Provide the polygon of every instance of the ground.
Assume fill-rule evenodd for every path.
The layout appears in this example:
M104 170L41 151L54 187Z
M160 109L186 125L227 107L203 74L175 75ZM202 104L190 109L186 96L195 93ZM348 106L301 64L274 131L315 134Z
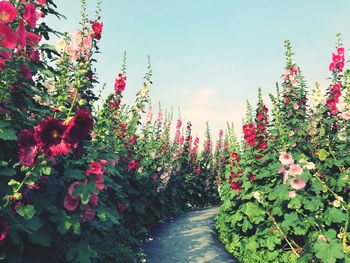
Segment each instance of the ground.
M214 219L219 209L215 207L214 208L204 209L192 211L159 224L152 232L144 247L145 252L147 255L147 262L154 263L173 263L171 262L186 263L192 262L199 263L203 263L207 262L216 263L226 262L225 263L236 262L225 249L218 239L214 226Z

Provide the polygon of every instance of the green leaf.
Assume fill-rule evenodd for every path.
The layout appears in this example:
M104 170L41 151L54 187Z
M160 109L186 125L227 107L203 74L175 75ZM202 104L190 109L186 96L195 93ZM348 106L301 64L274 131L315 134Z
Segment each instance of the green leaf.
M344 258L344 254L342 250L342 246L339 240L334 239L329 243L327 243L322 240L317 240L314 246L315 254L316 252L316 257L320 259L325 263L335 263L337 259L342 259Z
M1 175L6 176L12 176L16 175L16 170L11 168L5 167L4 168L0 168L0 177Z
M346 214L341 211L341 210L334 207L330 208L328 208L325 214L325 221L326 225L330 225L333 223L341 223L345 221L346 219Z
M51 173L51 167L47 166L48 167L43 167L41 170L41 172L45 175L50 175Z
M319 159L319 160L324 161L329 155L329 154L326 150L322 149L320 150L319 150L317 154Z
M307 199L303 201L304 207L305 209L313 212L317 211L324 206L323 205L323 204L319 198L315 198L311 200Z
M17 140L17 138L15 130L11 128L6 128L0 127L0 139L3 140Z
M16 211L17 211L17 213L23 217L24 217L25 220L29 220L30 219L35 215L36 211L34 206L30 205L22 205L18 207Z
M263 221L265 220L265 216L266 214L264 210L260 208L258 204L253 203L249 202L250 203L246 203L243 209L244 214L246 214L249 218L250 221L254 223L258 223Z

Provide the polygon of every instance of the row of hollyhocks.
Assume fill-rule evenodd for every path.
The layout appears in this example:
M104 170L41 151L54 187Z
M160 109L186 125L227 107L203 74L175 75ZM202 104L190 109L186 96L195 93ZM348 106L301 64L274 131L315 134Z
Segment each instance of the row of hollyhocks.
M200 177L202 171L208 168L202 164L210 161L211 151L204 162L198 152L198 139L191 143L190 128L184 138L181 132L179 142L170 141L171 118L160 113L154 122L151 117L144 121L141 116L149 100L148 94L151 84L151 69L147 72L143 86L137 95L134 105L130 107L122 103L122 93L126 87L125 64L115 83L115 92L107 98L101 110L93 111L93 104L98 98L92 91L99 81L93 65L98 48L97 44L102 37L103 25L99 18L100 5L98 1L96 19L88 20L86 1L82 1L82 16L81 29L73 34L63 34L48 27L42 20L48 14L60 15L55 11L56 7L52 0L23 1L0 1L0 65L2 72L0 79L0 195L0 255L7 262L23 262L29 259L34 262L70 262L133 261L137 252L137 238L159 219L177 213L190 206L205 205L216 197L208 194L209 177ZM56 47L41 43L42 38L48 39L52 32L61 37ZM182 188L189 194L182 195ZM191 190L194 185L202 187Z
M350 245L349 238L349 161L349 122L350 118L349 81L349 71L344 71L345 61L345 50L338 38L336 50L333 54L329 69L332 74L331 82L326 91L322 91L319 84L308 96L306 83L300 69L292 60L292 51L289 41L285 42L287 62L286 68L283 74L282 92L277 85L277 95L269 95L273 104L272 117L268 125L267 109L259 98L254 120L249 106L243 130L244 140L239 151L231 153L225 176L226 181L221 186L222 192L221 197L223 202L216 224L222 240L230 252L244 262L349 262Z

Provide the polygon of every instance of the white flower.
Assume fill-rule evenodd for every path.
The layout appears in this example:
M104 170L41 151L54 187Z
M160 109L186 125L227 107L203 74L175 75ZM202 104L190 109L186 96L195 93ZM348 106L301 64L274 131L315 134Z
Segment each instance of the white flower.
M341 204L339 200L334 200L333 202L333 206L338 208L338 206L339 208Z
M312 162L307 162L305 168L309 170L311 170L315 169L315 164Z
M344 141L346 141L347 136L346 133L345 128L344 128L340 130L338 134L338 136L339 140Z
M258 191L254 191L256 192L253 192L253 197L258 201L262 200L261 199L261 195Z

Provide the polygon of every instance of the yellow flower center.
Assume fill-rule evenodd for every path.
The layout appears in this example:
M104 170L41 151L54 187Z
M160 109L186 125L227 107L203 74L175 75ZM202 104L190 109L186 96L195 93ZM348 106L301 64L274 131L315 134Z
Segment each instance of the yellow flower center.
M9 20L10 16L8 13L3 11L4 12L0 12L0 20L5 21L5 22Z

